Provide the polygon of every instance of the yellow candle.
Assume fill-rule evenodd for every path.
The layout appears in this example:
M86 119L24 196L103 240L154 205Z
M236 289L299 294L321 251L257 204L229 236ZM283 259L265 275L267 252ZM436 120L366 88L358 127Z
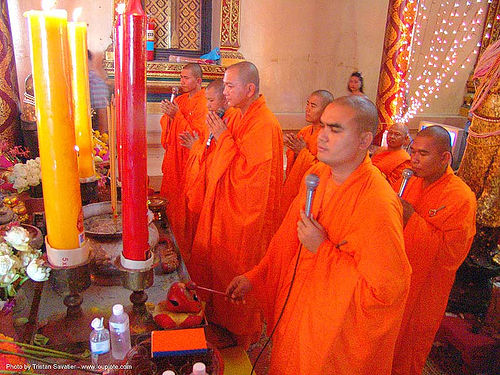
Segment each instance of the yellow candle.
M92 149L92 129L90 111L90 94L88 74L87 41L87 25L83 22L68 22L68 32L71 61L71 82L73 102L76 142L78 149L78 162L79 178L84 179L95 176L95 170Z
M35 94L39 147L40 152L47 233L47 241L53 249L78 249L84 240L83 221L75 140L75 133L72 110L70 71L70 63L67 30L67 16L65 10L52 10L50 11L31 11L27 12L30 35L31 59Z

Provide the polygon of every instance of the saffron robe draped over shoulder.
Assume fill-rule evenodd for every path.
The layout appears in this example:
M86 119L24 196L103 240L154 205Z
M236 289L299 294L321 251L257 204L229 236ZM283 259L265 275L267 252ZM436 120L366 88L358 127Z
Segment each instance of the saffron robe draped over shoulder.
M184 190L186 218L183 232L184 236L184 244L182 252L183 259L188 262L190 257L192 244L197 226L200 213L203 205L206 189L206 182L208 174L211 173L211 163L216 146L217 141L213 138L208 148L206 145L210 134L206 134L205 138L201 139L192 146L185 168ZM224 113L223 120L230 131L233 127L235 122L239 121L241 114L240 110L232 107Z
M269 332L274 327L292 287L281 319L274 334L270 371L270 375L297 374L318 375L322 374L369 375L390 374L394 346L399 329L409 285L411 269L404 251L401 204L389 185L367 157L341 186L333 182L330 167L320 162L307 171L321 177L312 205L312 214L327 232L327 238L314 254L302 246L297 237L297 223L300 209L304 209L306 190L302 187L259 265L246 274L253 287L250 294L258 298L265 312ZM295 279L291 288L292 274L300 253Z
M184 200L183 193L183 183L186 163L189 155L189 149L180 145L179 138L179 134L184 131L197 132L202 140L205 136L206 126L207 105L204 88L190 97L188 92L176 98L175 102L180 107L173 119L164 114L160 121L162 129L161 142L165 150L162 166L163 175L161 189L161 193L168 201L166 210L169 221L181 251L183 251L184 243L184 237L183 230L185 218Z
M283 178L283 143L281 126L266 105L264 97L260 96L250 106L244 115L223 133L217 141L206 182L206 191L195 236L190 260L187 264L189 273L196 283L223 291L234 277L247 271L257 264L264 254L268 244L278 226L276 218ZM237 305L225 301L223 296L212 296L211 307L207 313L209 320L225 327L234 334L260 337L261 329L261 317L255 304Z
M372 162L385 176L391 185L393 184L401 178L403 170L411 166L410 160L410 156L405 150L401 149L396 151L390 151L386 150L375 154L372 157Z
M450 291L454 281L456 271L466 257L475 234L476 199L469 187L448 167L446 173L439 179L427 187L423 188L423 179L416 177L410 179L403 195L403 199L407 200L413 207L415 211L410 218L404 230L406 252L413 271L411 281L410 290L396 347L392 374L421 375L424 366L435 336L444 315Z
M298 138L302 138L306 144L306 148L302 149L297 155L291 150L287 150L286 154L287 160L286 173L286 177L283 188L280 207L280 220L283 219L291 203L298 193L305 173L309 168L318 162L316 155L317 155L317 140L319 132L322 128L309 125L301 129L297 135Z

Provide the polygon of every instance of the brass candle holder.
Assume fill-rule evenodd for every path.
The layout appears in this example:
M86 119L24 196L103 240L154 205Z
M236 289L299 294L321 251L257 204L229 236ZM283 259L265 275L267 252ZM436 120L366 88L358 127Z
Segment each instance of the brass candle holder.
M153 250L149 250L150 256L145 262L138 262L143 264L143 268L130 268L126 266L135 261L129 261L122 256L116 259L115 265L121 272L121 279L123 287L132 291L129 298L132 303L132 308L129 312L131 334L138 334L151 331L157 328L152 316L146 307L146 303L148 296L145 290L151 287L154 282L154 269L159 263L157 256Z

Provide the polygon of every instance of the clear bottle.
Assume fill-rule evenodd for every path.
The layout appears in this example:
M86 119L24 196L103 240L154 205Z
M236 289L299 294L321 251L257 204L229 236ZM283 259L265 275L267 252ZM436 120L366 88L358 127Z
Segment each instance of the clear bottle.
M109 320L109 324L111 339L111 350L113 358L120 360L124 359L126 355L131 348L130 334L129 319L128 314L124 312L123 307L120 303L113 306L113 314Z
M206 371L206 367L204 363L200 362L198 362L193 365L193 370L191 375L208 375Z
M91 356L92 364L96 366L107 364L109 363L110 339L110 335L108 330L104 328L103 321L103 317L99 318L95 318L91 323L93 330L90 335L90 342Z

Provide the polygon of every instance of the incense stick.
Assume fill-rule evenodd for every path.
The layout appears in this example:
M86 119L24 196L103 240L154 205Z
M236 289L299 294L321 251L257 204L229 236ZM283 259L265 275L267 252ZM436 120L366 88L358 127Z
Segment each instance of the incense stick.
M112 212L114 224L116 230L117 220L117 193L116 170L116 131L115 116L114 112L115 108L111 100L109 107L109 112L111 113L109 123L109 148L110 170L110 179L111 201Z

